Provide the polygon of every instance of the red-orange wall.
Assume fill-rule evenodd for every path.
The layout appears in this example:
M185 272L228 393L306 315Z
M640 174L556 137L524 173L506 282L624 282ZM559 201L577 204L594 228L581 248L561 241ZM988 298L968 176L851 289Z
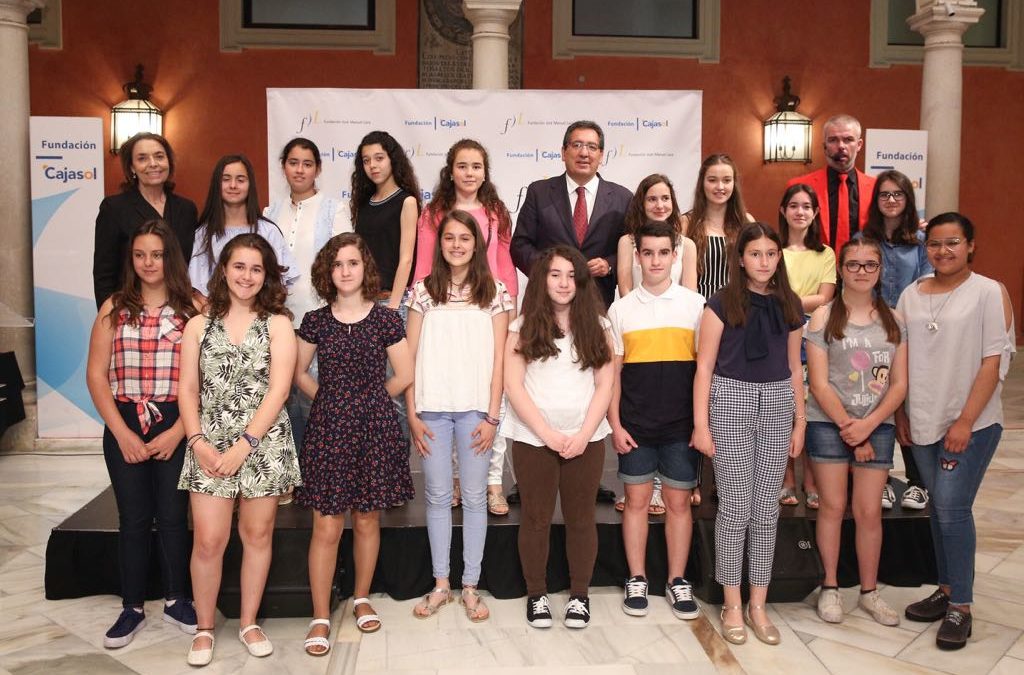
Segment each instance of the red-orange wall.
M220 53L217 1L159 3L94 0L63 3L64 50L50 51L30 48L32 114L101 116L107 125L109 107L123 98L120 88L138 61L146 64L146 79L155 85L153 99L167 114L166 133L179 155L178 191L202 204L211 165L224 153L242 149L258 167L266 165L266 87L416 87L417 0L399 0L395 56L356 51L267 50ZM770 114L784 74L792 77L794 90L802 99L800 111L816 120L814 166L822 165L820 122L833 113L847 112L858 116L866 128L917 128L920 111L921 66L868 67L870 2L845 2L840 17L832 3L797 0L728 0L721 2L721 61L706 65L692 59L600 57L551 58L551 0L527 0L525 9L523 79L525 88L594 89L696 89L704 91L703 142L704 152L726 151L739 163L748 210L761 219L772 221L785 180L806 170L802 164L761 164L761 121ZM998 68L967 67L964 82L960 209L974 220L979 230L976 270L1005 282L1018 309L1022 306L1024 230L1015 221L1024 210L1024 193L1017 168L1024 153L1024 73ZM112 159L106 165L108 191L115 190L120 171ZM266 194L266 178L261 176L260 187Z

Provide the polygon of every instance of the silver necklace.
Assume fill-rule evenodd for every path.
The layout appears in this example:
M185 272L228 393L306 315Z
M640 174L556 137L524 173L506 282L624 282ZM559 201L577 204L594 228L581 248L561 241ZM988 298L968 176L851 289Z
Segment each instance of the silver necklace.
M929 307L930 321L926 323L926 329L931 333L937 333L940 326L938 322L938 318L946 305L955 293L963 284L963 282L950 292L940 306L937 312L933 311L932 307L934 294L929 294Z

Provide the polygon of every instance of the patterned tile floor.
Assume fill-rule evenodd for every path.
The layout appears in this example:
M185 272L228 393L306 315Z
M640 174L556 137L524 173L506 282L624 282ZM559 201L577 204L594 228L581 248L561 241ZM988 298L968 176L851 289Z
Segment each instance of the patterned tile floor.
M301 653L306 619L275 619L263 623L277 648L269 659L249 658L234 636L238 622L220 619L215 661L204 673L444 673L571 673L641 675L678 673L683 665L688 673L904 673L1008 674L1024 672L1024 373L1024 365L1016 363L1004 390L1006 430L975 505L978 540L974 636L966 649L950 654L934 647L936 626L904 622L897 628L880 627L858 609L851 609L842 625L825 625L814 615L814 593L802 602L772 605L770 611L782 634L782 646L768 647L754 640L740 647L727 645L718 634L717 606L705 606L701 619L683 623L673 618L666 605L655 598L649 616L640 620L621 613L618 589L593 589L591 627L574 633L558 625L547 632L525 626L523 600L489 601L493 617L485 624L471 624L455 604L426 621L411 616L413 602L373 598L386 629L364 637L355 630L347 602L335 613L334 645L330 657L315 659ZM115 652L102 649L102 634L119 611L119 598L106 596L55 602L43 599L44 553L49 530L109 484L102 459L93 449L85 448L62 453L0 455L0 674L193 673L184 660L189 638L160 620L160 602L148 604L149 624L129 646ZM898 608L929 593L933 588L887 588L880 592ZM856 589L843 590L845 607L856 607ZM566 602L564 593L553 597L556 610Z

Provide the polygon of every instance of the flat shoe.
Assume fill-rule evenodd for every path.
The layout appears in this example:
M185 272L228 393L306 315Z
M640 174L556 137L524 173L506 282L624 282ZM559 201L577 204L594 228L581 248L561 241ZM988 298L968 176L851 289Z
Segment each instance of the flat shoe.
M440 609L452 601L450 589L440 588L435 588L424 596L420 602L414 607L413 614L418 618L425 619L430 617L437 613ZM442 602L434 603L431 602L431 598L436 595L442 595Z
M625 497L624 495L617 498L614 504L614 507L617 512L624 512L625 506Z
M260 631L262 634L262 629L256 624L252 624L239 630L238 636L240 641L246 648L251 656L258 657L266 657L273 653L273 645L264 632L264 639L253 642L246 642L245 635L254 630Z
M378 631L382 625L379 615L375 613L371 613L360 616L355 613L355 608L361 605L370 605L370 600L365 597L353 599L353 614L355 618L357 628L360 632L369 634ZM367 624L376 624L368 627Z
M664 515L666 512L666 508L662 496L662 491L659 489L653 491L648 510L649 515Z
M487 503L488 511L491 515L498 516L506 516L509 512L509 505L503 494L499 492L500 493L487 492Z
M326 655L330 651L331 645L329 640L331 625L329 619L313 619L309 624L310 632L316 625L322 625L327 627L327 635L323 636L307 637L304 641L303 646L305 651L308 655L317 657ZM323 649L314 651L313 648Z
M722 636L727 642L738 645L744 644L747 639L747 633L745 628L742 624L738 625L729 625L725 623L725 614L727 610L739 610L742 606L723 606L720 615Z
M819 496L817 492L807 492L805 501L806 507L813 510L817 510L820 505L820 500Z
M798 505L799 501L796 495L794 488L787 487L783 487L780 492L779 501L780 504L786 506L794 506Z
M187 664L193 666L205 666L212 662L213 655L213 649L215 642L215 638L212 630L199 630L193 637L187 656ZM211 641L210 647L203 649L194 649L195 640L206 637Z
M476 588L471 586L467 586L462 589L461 596L461 602L465 610L466 615L472 622L476 623L485 621L489 618L490 612ZM473 607L470 606L466 598L474 598L476 601Z
M757 638L762 642L769 645L778 645L781 641L781 636L776 626L769 622L769 623L759 625L754 623L749 614L750 606L748 605L747 609L744 613L744 621L752 630ZM757 608L763 610L763 606Z

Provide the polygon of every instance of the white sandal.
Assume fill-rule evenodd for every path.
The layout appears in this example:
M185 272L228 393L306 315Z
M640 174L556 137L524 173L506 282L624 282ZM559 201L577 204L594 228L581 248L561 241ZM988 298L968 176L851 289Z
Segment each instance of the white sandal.
M353 603L353 614L355 618L357 628L360 632L367 633L373 633L380 629L382 624L380 618L377 613L372 613L359 616L355 614L355 608L362 604L370 605L370 600L366 597L354 598ZM370 628L365 628L366 624L376 622L376 625Z
M313 619L309 624L308 629L311 631L315 626L320 625L326 626L328 633L326 636L308 637L304 640L303 646L305 651L308 655L317 657L326 655L330 651L331 645L329 640L331 628L331 624L329 619ZM314 647L322 648L322 651L310 651Z
M199 630L192 639L190 647L187 656L187 663L191 666L205 666L212 662L213 654L213 648L215 643L215 639L212 628L211 630ZM196 650L194 647L196 640L204 637L209 639L211 644L208 648Z
M267 636L257 624L253 624L240 629L238 634L240 642L245 646L250 655L257 657L266 657L273 653L273 645ZM250 643L246 641L244 636L254 630L258 630L263 633L265 639Z

